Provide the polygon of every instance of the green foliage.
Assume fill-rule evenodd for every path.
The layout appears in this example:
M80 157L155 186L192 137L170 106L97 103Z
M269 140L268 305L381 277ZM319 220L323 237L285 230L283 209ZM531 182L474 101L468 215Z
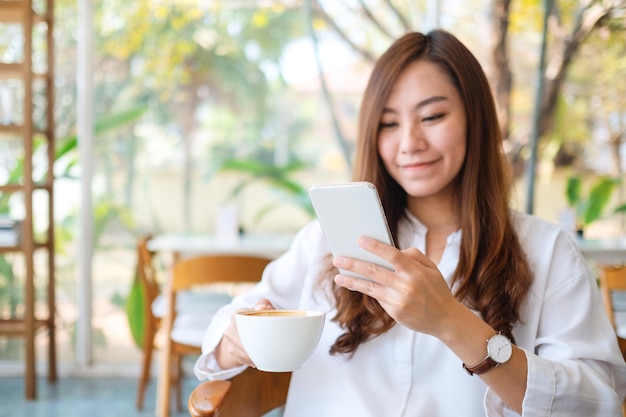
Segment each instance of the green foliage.
M106 198L100 198L95 203L93 208L94 224L94 244L97 244L107 225L114 221L121 223L126 229L132 229L134 224L134 220L129 208L115 203Z
M566 185L566 197L568 205L573 208L577 207L581 199L582 181L580 176L576 175L568 178Z
M98 119L94 124L94 134L97 136L109 133L115 130L129 125L139 120L146 110L146 106L136 106L123 111L105 115ZM70 172L77 162L77 155L76 151L78 146L78 139L76 133L65 138L60 139L55 154L55 164L64 165L63 170L56 173L56 177L71 177ZM65 158L69 160L60 164L59 161Z
M296 181L292 180L290 176L306 167L304 163L300 161L296 161L283 166L277 166L272 163L267 163L249 159L231 159L222 163L220 171L243 173L247 177L243 179L236 185L231 193L231 198L234 198L241 193L246 186L259 180L268 182L270 186L287 196L287 200L293 202L305 211L309 216L314 216L314 211L309 199L307 189ZM279 204L272 204L272 205L261 208L255 218L258 221Z
M16 317L17 309L18 300L22 299L21 289L15 281L15 275L12 263L8 260L6 256L2 255L0 258L0 306L3 307L0 313L8 313L10 317ZM7 306L9 309L4 310Z
M132 283L131 289L125 303L125 310L131 334L136 345L141 348L143 347L143 337L145 322L145 302L144 289L138 277L138 271L136 267L135 276Z
M584 196L583 189L583 181L579 175L574 175L568 178L566 185L566 199L570 207L576 209L577 219L580 226L586 226L599 219L602 215L607 206L616 187L620 183L619 179L604 176L599 178L591 187L587 197Z
M140 94L149 103L161 122L180 122L182 112L194 113L198 104L198 89L210 93L210 101L241 114L245 111L249 120L262 125L269 91L268 80L263 69L269 67L278 68L285 46L294 39L305 36L306 30L299 10L280 7L254 7L246 8L211 6L211 12L204 5L185 2L156 3L147 1L129 3L119 0L113 0L98 4L95 12L97 49L101 60L123 67L129 63L134 67L131 75L121 70L119 80L112 79L110 88L118 97L121 90L136 96Z

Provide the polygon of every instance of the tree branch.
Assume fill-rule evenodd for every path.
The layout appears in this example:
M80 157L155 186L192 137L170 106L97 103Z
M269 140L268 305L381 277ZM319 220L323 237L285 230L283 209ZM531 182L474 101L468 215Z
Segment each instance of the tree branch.
M553 62L547 66L546 73L546 84L541 123L539 132L542 136L552 126L558 97L559 93L564 82L566 73L580 45L589 34L600 24L602 20L616 8L619 2L609 2L605 3L599 0L595 0L590 2L585 6L580 9L571 32L566 38L562 50L562 54L557 54Z
M375 18L363 0L358 0L359 4L361 5L362 13L365 17L368 20L381 31L385 35L390 38L395 38L382 24L379 20Z
M361 47L355 43L350 38L336 23L326 12L320 5L317 0L312 0L312 10L315 15L320 18L332 28L341 39L345 42L356 52L364 59L369 62L374 62L375 58L373 54L369 51Z
M511 0L496 0L493 7L492 28L492 37L491 52L493 69L492 73L493 87L495 93L498 116L502 137L506 140L509 136L511 98L510 93L512 88L513 78L509 63L510 61L507 46L509 22L509 13Z
M410 24L402 14L398 8L393 4L391 0L385 0L385 2L392 11L402 26L404 31L407 32L411 30L411 26Z
M336 112L333 98L328 88L324 72L319 54L319 45L313 22L313 9L312 11L313 2L317 3L317 0L307 0L307 15L309 23L310 35L313 43L316 63L323 96L329 110L332 124L335 135L346 162L346 165L352 169L352 154L350 146L345 137L341 128Z

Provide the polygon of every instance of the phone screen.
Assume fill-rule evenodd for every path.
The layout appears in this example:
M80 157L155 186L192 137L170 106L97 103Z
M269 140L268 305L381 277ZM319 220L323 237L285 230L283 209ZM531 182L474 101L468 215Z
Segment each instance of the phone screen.
M309 195L324 234L330 246L333 256L345 256L370 262L394 270L393 266L383 259L359 247L357 241L360 236L367 236L389 244L393 243L382 205L375 186L368 182L352 182L348 183L312 186L309 190ZM368 278L342 269L340 273L366 279Z

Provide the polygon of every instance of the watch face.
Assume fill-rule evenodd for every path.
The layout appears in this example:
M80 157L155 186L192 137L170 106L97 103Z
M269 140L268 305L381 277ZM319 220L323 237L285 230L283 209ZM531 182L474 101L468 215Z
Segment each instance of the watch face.
M503 335L497 334L489 339L487 348L489 357L490 357L495 361L501 364L509 360L512 354L512 347L511 343L509 339Z

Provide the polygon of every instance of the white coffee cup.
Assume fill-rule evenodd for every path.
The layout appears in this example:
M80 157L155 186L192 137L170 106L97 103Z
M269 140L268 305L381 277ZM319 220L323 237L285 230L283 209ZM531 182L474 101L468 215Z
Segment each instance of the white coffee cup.
M235 313L235 320L241 341L244 348L257 369L270 372L289 372L301 368L317 347L324 325L325 313L306 310L243 310Z

